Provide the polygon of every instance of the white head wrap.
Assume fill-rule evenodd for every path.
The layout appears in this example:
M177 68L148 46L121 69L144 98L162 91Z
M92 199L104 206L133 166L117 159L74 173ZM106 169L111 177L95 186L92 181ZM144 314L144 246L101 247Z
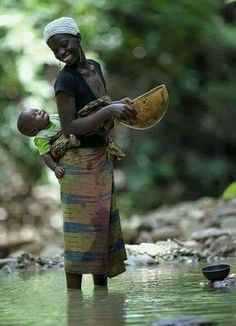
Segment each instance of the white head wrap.
M74 19L73 19L69 17L61 17L59 18L54 20L47 24L44 29L43 33L43 37L46 42L47 42L50 37L56 34L69 34L76 35L81 32L80 31Z

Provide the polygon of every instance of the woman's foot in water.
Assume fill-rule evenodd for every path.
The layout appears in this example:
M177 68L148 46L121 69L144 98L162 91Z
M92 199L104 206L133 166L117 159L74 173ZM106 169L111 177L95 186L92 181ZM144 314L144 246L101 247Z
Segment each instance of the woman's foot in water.
M95 287L100 286L107 287L107 276L104 274L94 274L93 277L94 285Z
M82 279L82 274L78 274L68 273L66 271L65 275L66 273L66 278L67 288L70 289L79 289L79 290L81 289Z

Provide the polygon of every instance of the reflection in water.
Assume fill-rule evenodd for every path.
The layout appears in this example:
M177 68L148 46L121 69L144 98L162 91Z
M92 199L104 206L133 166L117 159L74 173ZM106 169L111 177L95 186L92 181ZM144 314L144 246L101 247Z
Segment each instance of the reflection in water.
M93 291L92 295L88 296L81 291L77 290L69 290L67 298L67 316L68 326L81 325L97 326L98 325L106 326L111 325L111 320L113 325L125 325L124 317L124 313L125 293L109 293L108 288L98 288Z
M205 280L200 270L202 264L189 265L173 263L150 267L137 267L127 268L127 272L122 274L116 278L110 280L108 289L104 288L94 289L91 275L85 276L82 291L76 290L71 290L67 293L64 271L60 270L39 274L25 274L0 276L0 325L22 326L26 325L41 326L58 326L88 326L95 326L152 325L153 321L158 321L180 315L184 316L193 315L206 317L210 320L216 321L219 325L230 326L236 325L236 313L235 309L236 301L235 290L230 291L206 290L200 287L199 283ZM236 272L236 260L227 261L232 264L232 273Z

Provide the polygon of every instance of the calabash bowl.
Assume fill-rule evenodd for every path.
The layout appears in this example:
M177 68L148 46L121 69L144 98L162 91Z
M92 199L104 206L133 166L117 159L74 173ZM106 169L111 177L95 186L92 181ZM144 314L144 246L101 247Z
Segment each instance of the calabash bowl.
M167 89L165 85L160 85L156 87L141 95L133 100L133 104L131 106L136 110L137 114L136 119L128 121L122 121L121 123L126 126L132 129L141 130L147 129L152 127L158 123L162 119L165 114L167 110L169 99L168 93Z

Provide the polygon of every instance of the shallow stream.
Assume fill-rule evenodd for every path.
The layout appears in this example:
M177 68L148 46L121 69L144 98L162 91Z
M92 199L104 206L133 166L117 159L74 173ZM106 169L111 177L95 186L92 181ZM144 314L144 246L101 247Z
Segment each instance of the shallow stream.
M94 290L91 275L85 275L82 292L74 290L67 293L63 269L31 275L27 274L0 276L0 326L43 325L59 325L103 326L110 325L114 326L131 325L152 325L153 322L172 317L189 315L204 316L220 325L236 325L236 290L227 291L203 289L198 283L205 281L199 268L207 263L190 265L170 263L153 267L128 267L127 272L111 280L109 284L109 290ZM232 264L231 272L236 274L236 260L226 261Z

